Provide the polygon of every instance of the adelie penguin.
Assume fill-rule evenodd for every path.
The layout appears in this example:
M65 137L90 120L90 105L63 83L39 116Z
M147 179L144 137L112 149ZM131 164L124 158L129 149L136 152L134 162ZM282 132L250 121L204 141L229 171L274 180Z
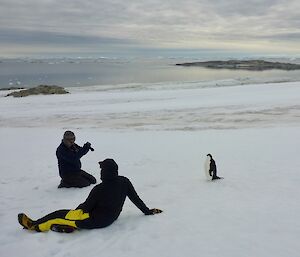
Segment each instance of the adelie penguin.
M211 154L207 154L207 157L205 163L205 173L208 180L212 180L221 179L224 177L221 177L217 176L217 167L214 159L213 159Z

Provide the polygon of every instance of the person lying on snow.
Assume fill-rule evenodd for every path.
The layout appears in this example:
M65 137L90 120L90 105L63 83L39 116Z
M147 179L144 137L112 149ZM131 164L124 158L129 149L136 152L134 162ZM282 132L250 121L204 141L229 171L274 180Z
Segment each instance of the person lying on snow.
M126 198L126 196L146 215L153 215L163 212L158 209L149 209L139 197L129 179L126 177L118 175L118 164L112 159L106 159L99 163L101 171L101 177L102 183L94 187L85 201L76 208L76 210L59 210L49 214L35 221L32 220L23 213L18 214L18 221L23 227L23 228L39 232L51 230L59 232L72 232L76 229L93 229L106 227L110 225L119 217Z

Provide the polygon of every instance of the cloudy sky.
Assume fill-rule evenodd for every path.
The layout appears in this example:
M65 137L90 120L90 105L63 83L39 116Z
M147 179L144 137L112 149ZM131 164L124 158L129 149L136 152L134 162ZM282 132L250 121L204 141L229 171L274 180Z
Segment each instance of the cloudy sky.
M150 56L166 55L173 56L181 56L205 53L227 53L285 55L300 55L300 0L170 0L166 1L160 0L8 0L0 0L0 56L14 57L19 56Z

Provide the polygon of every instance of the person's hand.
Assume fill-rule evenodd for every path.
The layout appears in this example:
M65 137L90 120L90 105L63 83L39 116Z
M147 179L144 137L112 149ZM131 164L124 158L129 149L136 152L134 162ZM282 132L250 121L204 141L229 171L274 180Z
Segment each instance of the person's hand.
M87 142L83 145L83 147L88 149L92 151L94 151L94 148L91 147L91 143Z
M91 143L87 142L84 144L85 149L86 148L90 148L91 147Z
M146 215L153 215L158 214L164 212L162 210L155 208L152 209L151 210L150 208L149 213L145 214Z

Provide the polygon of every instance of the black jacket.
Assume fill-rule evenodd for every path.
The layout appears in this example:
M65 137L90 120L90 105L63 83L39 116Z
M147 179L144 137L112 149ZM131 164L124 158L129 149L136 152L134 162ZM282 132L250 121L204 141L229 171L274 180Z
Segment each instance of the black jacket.
M81 168L81 163L80 158L84 155L89 151L89 147L85 144L82 148L76 144L70 148L69 148L62 142L59 146L56 151L56 155L58 160L58 163L59 173L62 178L66 175L71 175L77 172L80 172Z
M139 197L129 179L125 177L116 175L115 178L103 179L104 176L102 175L103 182L93 188L85 202L79 205L76 209L82 209L86 214L86 212L90 214L90 218L80 221L76 221L77 227L88 229L105 227L113 223L119 216L122 210L126 197L127 195L131 201L145 214L149 214L150 210Z

